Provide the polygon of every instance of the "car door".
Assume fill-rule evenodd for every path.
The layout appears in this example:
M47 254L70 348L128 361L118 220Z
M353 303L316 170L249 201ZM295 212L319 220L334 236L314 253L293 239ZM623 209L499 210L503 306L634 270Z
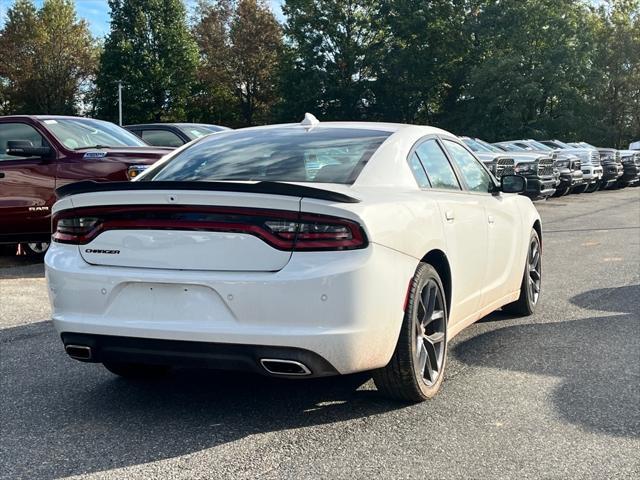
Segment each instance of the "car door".
M488 238L488 253L485 260L482 307L486 306L498 301L518 287L522 269L514 268L518 250L518 246L522 244L519 236L521 220L515 195L492 194L495 183L488 171L473 155L464 145L445 138L443 142L468 191L484 205L485 211L484 221L486 222ZM515 278L516 287L512 286Z
M465 191L439 139L434 137L423 140L416 148L409 162L414 164L417 157L426 172L430 195L436 198L440 211L451 270L455 279L452 293L450 319L451 325L468 320L475 315L479 308L487 253L487 224L485 220L485 208L481 199L476 195L471 195ZM414 173L416 168L413 164Z
M46 236L50 231L50 209L55 200L54 190L55 186L55 158L25 157L7 155L7 142L14 140L30 141L33 146L51 146L33 125L23 122L11 121L9 122L0 122L0 239L7 241L24 241L34 239L34 235Z

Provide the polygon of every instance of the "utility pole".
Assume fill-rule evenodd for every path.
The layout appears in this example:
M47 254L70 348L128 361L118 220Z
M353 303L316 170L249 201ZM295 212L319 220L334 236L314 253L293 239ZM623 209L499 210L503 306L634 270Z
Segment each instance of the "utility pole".
M118 98L119 118L119 124L121 127L123 123L122 106L122 81L118 79Z

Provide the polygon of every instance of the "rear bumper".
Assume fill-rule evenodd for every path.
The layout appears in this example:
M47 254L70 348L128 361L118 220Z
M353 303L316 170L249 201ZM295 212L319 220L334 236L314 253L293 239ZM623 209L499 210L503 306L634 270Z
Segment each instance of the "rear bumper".
M278 272L227 272L96 266L88 264L80 257L76 246L53 243L46 256L45 263L55 328L62 334L82 334L205 343L297 348L311 352L326 360L338 373L348 373L386 366L394 350L402 320L407 286L419 260L373 243L367 249L336 252L296 252L287 266Z
M83 361L94 363L99 362L115 362L166 365L196 368L213 368L223 370L244 371L269 375L274 375L262 366L261 359L278 359L297 362L305 366L309 373L304 375L296 374L290 375L280 374L276 376L305 377L319 377L335 375L339 373L330 363L320 356L310 351L298 348L282 347L169 340L72 333L61 333L64 346L85 346L90 348L90 357Z

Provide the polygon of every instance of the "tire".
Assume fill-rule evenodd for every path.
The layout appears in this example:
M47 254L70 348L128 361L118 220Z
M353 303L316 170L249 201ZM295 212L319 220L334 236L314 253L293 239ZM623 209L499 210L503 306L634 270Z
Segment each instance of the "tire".
M518 300L502 307L502 310L507 313L520 316L528 316L534 313L536 307L538 302L541 288L542 272L542 252L540 240L538 234L535 229L532 229L529 244L525 266Z
M383 395L399 400L413 403L422 402L435 396L443 381L447 355L447 326L448 318L447 305L442 282L436 270L430 264L420 263L411 284L407 306L396 348L390 361L385 367L375 370L372 375L377 388Z
M563 186L558 186L556 189L555 193L552 196L557 198L565 195L569 193L569 187Z
M584 193L586 192L589 185L590 184L584 184L574 187L571 191L571 193L575 194L579 194Z
M594 183L587 185L587 188L585 189L585 193L592 193L598 190L599 186L599 181L594 182Z
M134 379L157 378L164 376L170 371L170 367L163 365L154 365L131 363L107 362L103 362L103 366L112 373L121 377Z
M21 244L23 250L27 256L34 257L40 257L44 256L50 245L50 242L34 242L30 243L25 243Z

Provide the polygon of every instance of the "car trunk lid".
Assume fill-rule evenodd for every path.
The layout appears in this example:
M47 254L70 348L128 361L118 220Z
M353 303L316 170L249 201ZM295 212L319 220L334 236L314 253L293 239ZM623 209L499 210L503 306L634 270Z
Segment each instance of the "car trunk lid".
M70 185L57 191L59 197L69 196L73 209L56 212L54 221L59 242L77 243L82 257L88 264L121 267L225 271L278 271L288 263L293 250L293 243L301 217L300 206L306 188L288 184L282 188L283 194L263 193L252 184L225 184L214 190L212 185L201 182L188 186L174 182L141 182L101 184ZM308 189L307 195L334 197L339 194L317 189ZM262 190L276 192L279 187L262 185Z

